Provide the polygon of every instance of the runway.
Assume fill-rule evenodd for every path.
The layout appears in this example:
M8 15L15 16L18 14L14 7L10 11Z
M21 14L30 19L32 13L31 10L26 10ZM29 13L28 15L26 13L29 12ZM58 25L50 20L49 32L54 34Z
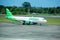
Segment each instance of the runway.
M40 25L42 26L38 25L22 25L14 23L0 22L0 40L60 40L60 25Z

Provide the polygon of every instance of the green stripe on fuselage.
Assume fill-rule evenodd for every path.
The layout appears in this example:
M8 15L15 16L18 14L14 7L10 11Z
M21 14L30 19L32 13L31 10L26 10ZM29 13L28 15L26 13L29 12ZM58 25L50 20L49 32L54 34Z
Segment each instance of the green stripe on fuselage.
M38 18L32 17L34 18L30 17L29 20L40 20Z

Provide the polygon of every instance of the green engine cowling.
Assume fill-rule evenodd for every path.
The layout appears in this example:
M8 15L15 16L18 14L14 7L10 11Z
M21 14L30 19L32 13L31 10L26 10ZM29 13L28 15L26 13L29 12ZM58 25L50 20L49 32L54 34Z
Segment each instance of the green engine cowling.
M30 23L30 21L24 21L26 22L24 23L29 25Z

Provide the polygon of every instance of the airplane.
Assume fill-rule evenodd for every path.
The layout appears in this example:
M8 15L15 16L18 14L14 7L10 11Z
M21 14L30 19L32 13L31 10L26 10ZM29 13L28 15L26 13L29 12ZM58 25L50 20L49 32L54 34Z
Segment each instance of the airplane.
M7 7L6 10L6 18L10 19L13 20L11 19L19 21L24 25L25 25L29 24L28 25L32 24L36 24L40 23L40 24L48 22L47 21L45 18L41 17L25 17L21 16L23 17L19 16L13 16L9 9Z

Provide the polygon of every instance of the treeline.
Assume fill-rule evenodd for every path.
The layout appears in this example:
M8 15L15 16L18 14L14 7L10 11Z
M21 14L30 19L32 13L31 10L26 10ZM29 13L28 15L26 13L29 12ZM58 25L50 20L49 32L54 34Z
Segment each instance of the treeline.
M28 14L32 14L33 13L40 14L44 13L42 14L52 14L57 15L55 14L60 14L60 6L58 7L51 7L47 8L37 7L23 7L11 6L6 6L0 5L0 14L5 14L6 13L5 10L7 7L12 13L12 14L16 15L14 14L25 14L23 15Z

